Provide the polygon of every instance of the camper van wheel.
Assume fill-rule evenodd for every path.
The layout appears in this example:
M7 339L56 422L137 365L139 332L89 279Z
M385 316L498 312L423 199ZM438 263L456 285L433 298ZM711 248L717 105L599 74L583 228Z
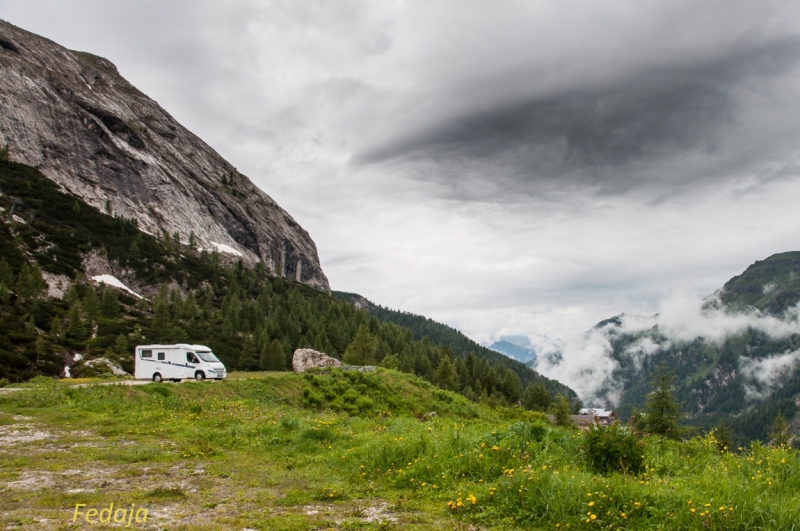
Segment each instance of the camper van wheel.
M153 382L157 383L161 383L163 379L162 375L159 373L155 373L152 378Z
M195 378L197 381L201 381L205 379L205 376L203 372L201 371L197 371L195 374Z

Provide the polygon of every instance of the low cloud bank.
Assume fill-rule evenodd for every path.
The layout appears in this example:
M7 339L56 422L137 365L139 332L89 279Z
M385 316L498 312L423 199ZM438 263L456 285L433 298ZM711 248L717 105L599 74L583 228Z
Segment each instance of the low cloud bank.
M559 356L548 356L540 359L537 369L548 377L555 378L570 386L587 402L596 401L614 404L622 392L622 382L614 382L611 376L619 364L611 358L613 340L622 335L641 333L658 326L659 338L643 337L625 350L639 367L643 359L678 343L685 343L700 338L719 344L728 337L752 329L762 332L774 339L781 339L800 332L800 321L796 307L782 319L755 311L729 314L714 305L714 296L704 299L689 291L683 290L675 293L661 304L661 311L656 315L648 317L623 314L578 336L567 340ZM759 360L742 357L740 361L740 371L752 383L746 386L748 398L762 398L768 395L779 381L779 377L800 358L800 351L789 353L781 353Z
M739 361L740 371L747 381L744 385L747 400L754 400L767 398L793 370L800 357L800 349L764 359L754 359L742 356Z

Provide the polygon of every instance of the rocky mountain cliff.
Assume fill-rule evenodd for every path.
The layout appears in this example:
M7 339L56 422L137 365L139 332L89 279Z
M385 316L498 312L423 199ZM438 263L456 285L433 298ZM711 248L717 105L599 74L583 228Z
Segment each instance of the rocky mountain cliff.
M125 80L110 61L84 52L75 52L0 20L0 145L8 145L11 159L32 166L93 206L118 216L136 219L140 228L151 233L166 232L187 243L191 237L198 246L240 257L250 266L262 259L271 271L321 290L330 290L327 278L321 268L315 244L305 230L282 208L200 139L179 124L165 110Z

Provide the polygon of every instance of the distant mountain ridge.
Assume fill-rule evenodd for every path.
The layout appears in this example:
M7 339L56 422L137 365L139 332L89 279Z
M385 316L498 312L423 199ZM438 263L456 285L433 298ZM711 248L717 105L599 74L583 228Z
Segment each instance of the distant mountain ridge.
M270 271L320 290L329 290L328 281L320 265L316 247L308 233L269 197L208 145L177 122L167 112L124 79L109 60L87 53L70 51L57 44L0 20L0 146L8 145L11 160L31 166L102 211L137 220L140 229L155 234L165 232L181 241L241 258L247 266L263 261Z
M597 398L615 404L623 417L630 415L634 408L641 408L649 391L648 375L659 362L665 362L676 374L675 393L688 417L687 422L691 425L707 429L722 421L732 428L740 445L754 439L765 440L775 415L780 412L788 419L794 419L794 431L800 430L800 326L797 306L800 301L800 252L784 252L754 263L705 300L695 324L700 329L692 336L681 335L660 324L658 315L649 318L621 315L601 321L589 333L601 334L609 343L615 368Z
M488 346L489 349L499 352L517 361L524 363L529 366L535 365L537 354L534 350L506 340L501 340L495 342Z
M800 252L795 251L776 254L762 261L757 261L749 267L740 275L734 277L725 284L718 294L719 299L726 308L734 310L745 310L750 307L771 315L782 316L800 301Z

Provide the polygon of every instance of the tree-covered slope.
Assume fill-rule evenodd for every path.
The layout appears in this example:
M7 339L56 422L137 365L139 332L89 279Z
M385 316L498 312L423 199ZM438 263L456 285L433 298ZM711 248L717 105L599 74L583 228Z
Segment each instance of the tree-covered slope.
M719 291L707 299L695 326L698 331L691 339L674 334L655 317L652 329L623 333L625 316L605 320L594 327L608 338L611 349L610 355L617 365L604 391L608 397L616 395L619 412L625 418L644 404L648 389L648 374L663 360L675 374L675 393L687 415L686 423L706 430L722 422L730 427L738 444L745 444L754 439L767 440L770 426L779 412L789 419L796 418L800 399L800 324L794 311L800 298L800 252L786 252L756 262L740 275L733 278ZM798 417L793 429L799 431Z
M450 349L457 358L462 358L466 360L470 353L474 356L488 360L491 365L504 367L514 372L521 380L526 389L528 385L542 383L551 395L564 394L574 399L577 398L573 390L557 381L547 378L520 362L480 345L452 327L435 321L429 318L411 313L392 310L373 303L358 294L334 291L332 295L366 310L380 321L396 324L412 331L413 339L420 340L427 338L432 344Z
M795 306L800 300L800 252L795 251L776 254L764 260L756 262L745 270L742 274L733 278L726 283L719 294L719 298L728 309L743 309L751 307L773 315L781 315L789 308Z
M435 326L429 329L432 339L424 331L395 323L303 284L276 275L261 262L253 269L165 234L151 235L139 230L135 221L102 212L52 182L35 169L0 158L0 245L0 378L17 382L39 375L60 375L67 365L72 376L89 376L113 370L103 359L130 372L132 368L132 348L135 344L189 342L209 345L230 370L290 370L293 350L307 346L354 364L381 365L413 373L446 389L456 390L469 397L499 403L518 403L527 385L544 381L553 396L559 392L575 396L570 390L471 342L453 330L445 333ZM146 298L92 281L91 275L112 274Z

